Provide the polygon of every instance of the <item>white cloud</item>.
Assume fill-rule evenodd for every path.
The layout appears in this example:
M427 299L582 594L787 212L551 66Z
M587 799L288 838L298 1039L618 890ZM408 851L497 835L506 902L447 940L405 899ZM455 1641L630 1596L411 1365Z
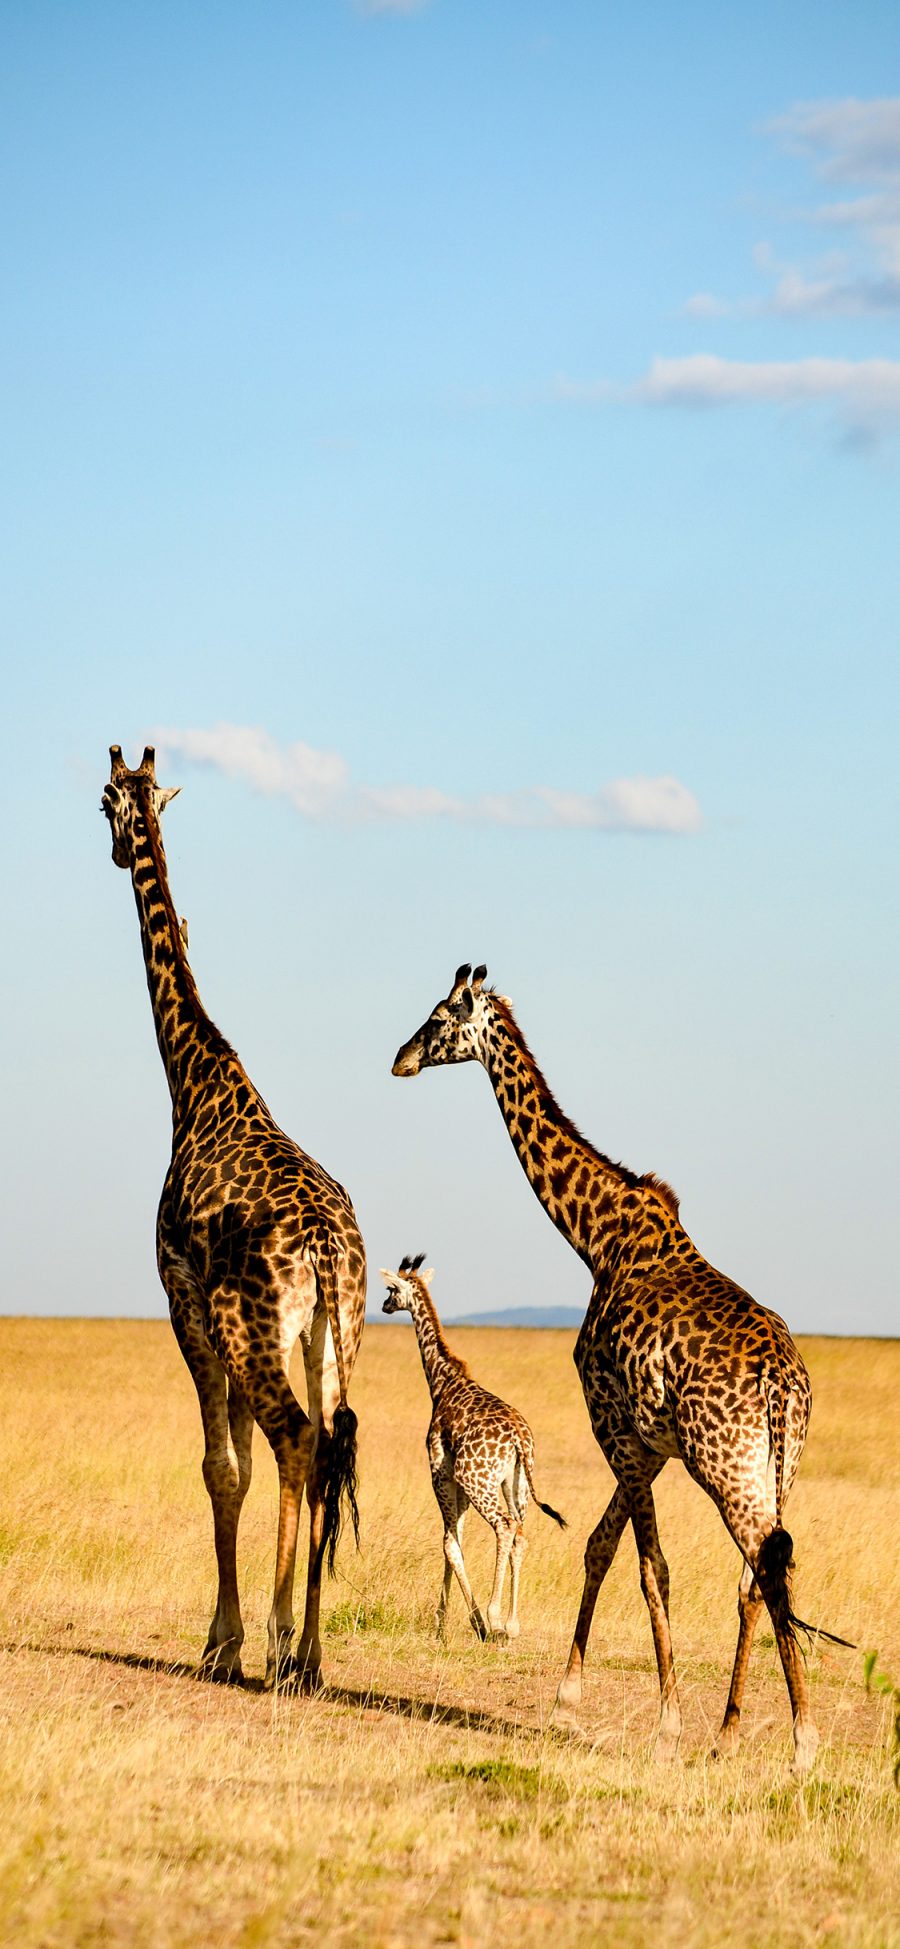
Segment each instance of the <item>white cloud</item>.
M301 742L282 745L261 728L222 724L206 729L158 728L153 736L160 764L173 761L214 767L230 777L239 778L264 795L285 797L306 818L347 823L374 820L418 821L440 818L481 825L594 829L598 831L682 834L696 832L702 824L700 805L689 789L673 776L622 778L589 795L539 786L509 794L449 795L438 788L406 785L371 787L353 784L346 762L337 754L319 751Z
M765 133L809 164L820 181L868 186L868 194L815 203L793 216L813 227L845 232L850 251L803 268L794 264L779 265L769 244L759 245L753 255L759 270L774 281L763 295L728 302L704 291L687 300L688 315L710 317L768 313L786 317L863 317L900 311L900 101L899 97L864 101L853 99L798 104L766 125Z
M788 408L833 405L852 445L873 444L885 434L900 431L900 360L880 359L855 360L812 357L785 361L738 361L705 352L681 357L653 359L645 375L631 385L614 387L608 382L577 381L560 375L554 382L554 397L577 404L605 404L615 400L655 406L678 406L697 409L753 404L773 404Z
M790 110L770 121L767 128L793 150L810 158L827 178L852 182L896 178L900 173L900 97L863 100L850 97L842 99L794 104Z

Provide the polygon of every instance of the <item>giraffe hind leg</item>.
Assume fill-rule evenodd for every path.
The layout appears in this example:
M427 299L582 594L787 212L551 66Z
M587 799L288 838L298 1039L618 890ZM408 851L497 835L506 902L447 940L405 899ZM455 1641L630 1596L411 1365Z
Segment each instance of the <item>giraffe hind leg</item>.
M177 1269L161 1259L161 1269L169 1295L173 1330L197 1391L205 1442L203 1476L212 1507L218 1580L216 1604L201 1662L201 1671L215 1682L242 1683L241 1649L244 1637L237 1578L236 1549L239 1518L250 1479L253 1415L237 1387L227 1381L225 1370L206 1337L198 1297L179 1276Z
M740 1726L743 1697L753 1640L763 1607L762 1593L749 1565L745 1564L741 1576L738 1595L739 1631L731 1682L722 1724L713 1749L716 1757L725 1757L737 1751L740 1743Z
M522 1561L527 1545L523 1529L520 1522L515 1534L509 1558L510 1576L510 1607L505 1626L507 1639L516 1639L520 1632L518 1609L519 1586Z
M641 1587L649 1614L660 1687L660 1715L652 1756L659 1763L671 1762L676 1758L683 1725L674 1664L669 1618L669 1572L659 1539L652 1488L652 1482L659 1470L656 1466L647 1468L642 1475L632 1471L627 1486L630 1513L638 1552Z
M567 1666L559 1685L550 1723L557 1729L581 1733L578 1715L582 1699L584 1660L599 1591L613 1560L620 1540L629 1519L629 1509L625 1490L619 1485L603 1515L588 1539L584 1556L584 1587Z
M503 1622L502 1599L507 1567L509 1563L516 1532L514 1520L498 1510L492 1524L494 1531L496 1548L494 1580L492 1592L487 1611L487 1622L491 1639L503 1641L509 1636Z
M462 1523L468 1504L468 1498L460 1486L442 1470L437 1470L433 1477L434 1490L444 1521L443 1547L445 1562L444 1583L439 1608L439 1617L446 1612L446 1598L449 1594L448 1570L457 1577L465 1602L470 1622L477 1636L484 1641L489 1632L482 1613L476 1602L466 1569L462 1548Z
M329 1445L332 1435L334 1413L340 1402L340 1389L336 1362L332 1351L329 1359L325 1322L316 1320L308 1345L304 1345L304 1358L314 1454L306 1485L306 1493L310 1516L309 1552L303 1626L293 1661L292 1678L299 1690L312 1694L322 1687L321 1664L320 1613L323 1565L321 1548L324 1531L326 1483Z

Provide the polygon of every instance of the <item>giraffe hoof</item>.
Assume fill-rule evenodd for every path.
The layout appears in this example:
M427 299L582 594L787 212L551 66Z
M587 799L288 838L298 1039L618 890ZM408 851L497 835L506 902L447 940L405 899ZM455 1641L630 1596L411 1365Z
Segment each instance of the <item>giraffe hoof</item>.
M321 1696L327 1690L320 1665L300 1665L299 1661L295 1661L292 1671L287 1675L283 1683L289 1685L290 1689L302 1696Z
M737 1722L730 1724L723 1724L716 1737L712 1750L712 1758L717 1759L725 1759L733 1756L738 1752L740 1745L740 1726Z
M490 1642L501 1645L505 1645L509 1643L509 1634L503 1625L496 1627L491 1626L488 1633L488 1637Z
M810 1724L795 1732L795 1747L791 1771L794 1778L803 1778L808 1774L814 1763L819 1741L818 1728Z
M651 1756L655 1765L670 1765L675 1763L678 1758L680 1739L680 1734L666 1734L660 1733L654 1744Z
M548 1730L562 1738L589 1744L588 1736L571 1708L555 1705L548 1722Z
M211 1683L240 1686L244 1683L240 1653L226 1646L207 1646L199 1667L199 1677Z
M470 1614L470 1620L473 1629L476 1635L482 1642L486 1641L489 1635L488 1628L480 1611L476 1610Z

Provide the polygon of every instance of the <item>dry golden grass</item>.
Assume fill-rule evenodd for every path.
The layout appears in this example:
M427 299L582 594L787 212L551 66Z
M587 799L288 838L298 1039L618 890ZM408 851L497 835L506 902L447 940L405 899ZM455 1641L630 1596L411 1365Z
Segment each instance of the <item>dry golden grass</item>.
M259 1691L274 1544L275 1473L261 1437L240 1540L249 1688L231 1693L199 1683L191 1671L204 1641L214 1586L210 1518L200 1474L199 1418L190 1381L164 1324L5 1321L0 1326L2 1645L0 1800L0 1935L14 1945L233 1945L470 1943L654 1943L871 1946L900 1943L895 1852L900 1804L888 1767L888 1705L864 1693L859 1654L815 1649L809 1663L823 1747L811 1782L791 1784L789 1711L773 1648L762 1634L751 1665L744 1753L724 1764L707 1757L725 1696L736 1627L737 1558L711 1506L673 1463L659 1482L660 1527L673 1576L673 1627L687 1721L682 1766L656 1770L646 1757L656 1717L655 1671L629 1534L598 1603L584 1707L593 1748L543 1733L578 1605L582 1543L611 1489L580 1398L568 1333L452 1332L479 1378L521 1407L536 1430L538 1490L571 1519L566 1536L532 1510L523 1582L523 1636L513 1648L476 1645L454 1590L447 1648L435 1644L430 1623L441 1574L440 1535L422 1448L429 1407L412 1332L395 1325L369 1329L350 1394L361 1421L363 1552L342 1546L341 1575L326 1593L328 1698L275 1700ZM885 1667L900 1673L896 1555L900 1344L808 1341L815 1396L812 1436L790 1508L800 1612L880 1652ZM488 1533L470 1516L467 1554L478 1594L485 1596L491 1559Z

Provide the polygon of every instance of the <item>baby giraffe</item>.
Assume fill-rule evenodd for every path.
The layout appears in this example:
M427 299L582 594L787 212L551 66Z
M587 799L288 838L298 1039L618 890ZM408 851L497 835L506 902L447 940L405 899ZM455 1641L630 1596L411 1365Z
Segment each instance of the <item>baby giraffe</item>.
M518 1597L521 1562L525 1547L524 1520L530 1496L563 1529L565 1519L537 1498L532 1471L534 1445L529 1425L516 1410L482 1388L471 1377L465 1363L448 1348L428 1287L434 1270L420 1271L425 1254L404 1258L397 1272L380 1271L388 1290L383 1313L411 1312L434 1409L426 1441L434 1491L444 1523L444 1578L436 1616L438 1635L443 1637L452 1573L456 1572L473 1628L479 1638L508 1639L519 1636ZM496 1550L494 1582L486 1622L475 1600L466 1571L462 1549L463 1518L470 1503L495 1532ZM507 1562L510 1566L511 1604L505 1627L502 1621L502 1594Z

